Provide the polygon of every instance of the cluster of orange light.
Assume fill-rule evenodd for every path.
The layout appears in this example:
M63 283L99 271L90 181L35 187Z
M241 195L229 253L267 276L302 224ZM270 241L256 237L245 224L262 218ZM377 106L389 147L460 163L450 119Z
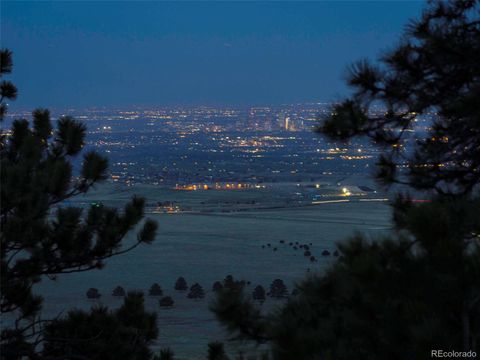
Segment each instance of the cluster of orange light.
M208 190L212 189L221 190L234 190L252 188L265 188L265 185L256 185L237 183L231 183L221 184L217 183L212 186L205 184L199 184L177 185L175 186L175 190L197 191L198 190Z
M177 190L185 190L190 191L203 190L207 190L209 189L208 185L205 184L201 185L194 184L190 184L188 185L178 185L174 188Z
M431 141L438 141L443 142L445 143L449 141L449 140L448 136L444 136L442 137L431 137Z
M349 156L341 155L340 157L345 160L357 160L368 159L372 157L373 156L366 156L368 155L362 156Z

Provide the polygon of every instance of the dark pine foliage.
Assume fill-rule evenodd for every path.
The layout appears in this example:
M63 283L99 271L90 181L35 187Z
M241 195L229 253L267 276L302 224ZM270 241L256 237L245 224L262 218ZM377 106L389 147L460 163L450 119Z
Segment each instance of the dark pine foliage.
M154 357L154 360L174 360L174 353L170 348L160 349L159 355Z
M117 286L112 292L112 296L121 297L125 296L126 294L126 293L123 287L119 286Z
M223 283L223 287L227 288L228 289L242 288L247 285L247 282L244 280L235 280L232 275L227 275L224 280Z
M97 299L101 297L101 295L98 289L94 288L90 288L86 293L87 298L90 299Z
M263 302L266 298L266 293L264 288L260 285L256 286L253 292L252 297L255 300Z
M479 351L480 327L480 210L479 188L480 170L480 9L479 0L430 2L420 18L410 23L400 44L382 57L378 66L363 61L353 66L349 82L354 91L353 96L335 107L319 129L322 133L335 139L347 140L354 136L367 136L383 149L378 165L378 178L386 184L403 183L405 191L423 191L431 200L426 203L413 203L407 195L399 195L393 206L394 233L381 238L371 238L359 234L339 244L334 253L336 260L325 272L308 277L297 285L298 293L290 298L280 309L265 315L244 295L243 289L219 292L212 308L218 319L235 337L260 343L269 342L273 359L378 360L411 360L431 358L431 349L447 349L459 351ZM416 117L431 112L437 113L427 134L407 139ZM373 105L383 105L387 111L381 114L370 111Z
M224 344L220 342L212 342L208 344L208 354L207 359L210 360L228 360L224 347Z
M211 311L213 311L217 318L225 327L230 333L235 334L234 339L249 340L254 340L258 342L264 342L269 339L266 338L268 322L262 315L259 306L253 302L251 298L246 296L244 290L244 286L224 286L224 288L216 293L216 297L210 306ZM234 283L233 276L230 282Z
M187 296L188 298L193 299L202 299L205 297L205 293L204 290L200 284L196 283L190 287L190 290Z
M288 297L288 290L286 286L283 281L283 280L279 279L275 279L270 286L270 291L268 292L268 296L275 298L284 298Z
M43 355L45 359L94 359L111 360L126 359L139 360L150 359L152 355L149 346L159 333L156 323L156 314L146 312L144 306L144 298L142 293L132 292L125 297L123 306L116 310L111 311L105 307L95 307L89 312L74 310L70 311L65 319L56 320L46 325L44 335L45 339Z
M220 281L216 281L213 285L212 287L212 291L216 292L224 288L223 287L223 286L221 282Z
M223 283L223 284L226 288L230 288L234 287L235 283L234 279L232 275L227 275L224 280Z
M17 96L17 89L14 84L10 81L1 79L0 84L0 121L3 120L7 110L7 106L4 101L7 99L10 100L15 100ZM12 52L7 49L2 49L0 52L0 77L2 77L6 74L11 74L13 66L12 57Z
M184 277L179 277L176 282L174 288L179 291L184 291L188 289L188 286L186 281Z
M68 116L60 118L54 126L47 109L38 109L33 112L31 121L20 119L14 120L9 136L1 133L0 146L1 187L0 192L1 257L1 312L16 320L1 328L1 356L9 359L38 358L42 340L42 326L49 322L39 319L43 298L33 292L34 285L47 278L54 280L58 275L103 268L106 259L126 252L141 244L153 242L158 224L147 219L140 228L135 241L127 244L123 242L124 236L141 223L144 215L144 198L134 197L121 211L101 205L93 206L87 209L67 205L67 201L73 197L85 193L95 185L107 178L108 160L94 151L82 152L85 142L86 128L84 124ZM0 119L4 117L6 110L5 100L16 98L16 89L10 82L1 80ZM0 50L0 74L2 78L12 70L12 53L7 50ZM77 158L83 158L78 174L73 170L72 162ZM61 337L67 342L66 334ZM49 331L55 331L50 324ZM95 315L82 314L86 317Z
M479 351L475 344L480 334L479 324L480 318L480 249L478 236L480 232L479 201L445 200L411 208L404 215L409 218L401 236L374 240L358 235L339 245L340 256L325 274L308 277L298 285L299 291L279 310L263 316L258 308L249 301L242 289L235 292L220 292L212 308L220 322L237 338L248 339L261 343L270 341L273 359L311 359L313 355L327 359L428 359L431 350L439 346L443 348ZM457 213L452 213L452 207L457 208Z
M159 301L159 306L162 307L172 307L174 304L174 300L169 296L164 296L166 297L162 297Z
M149 290L149 296L161 296L163 295L163 291L158 283L153 283Z
M378 178L388 184L394 182L405 183L418 190L435 190L440 193L468 194L480 181L480 119L478 100L480 96L480 45L479 0L451 1L433 1L420 18L409 23L400 44L382 56L379 64L373 65L365 59L351 66L348 83L354 91L352 96L334 107L332 114L319 128L320 132L336 139L347 139L356 135L366 136L382 147L382 155L378 163ZM438 113L425 137L405 144L417 117L430 113ZM375 115L369 110L376 105L385 106L385 113ZM397 165L406 165L406 170L399 173Z

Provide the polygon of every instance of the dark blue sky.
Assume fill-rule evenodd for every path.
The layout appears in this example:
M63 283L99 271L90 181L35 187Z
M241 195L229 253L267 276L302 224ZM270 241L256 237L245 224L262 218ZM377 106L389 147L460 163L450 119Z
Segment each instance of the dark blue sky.
M408 19L418 15L425 3L419 2L253 2L77 2L1 2L1 45L14 51L14 73L11 77L21 91L14 107L61 107L196 104L224 104L228 105L267 104L335 100L347 91L342 83L346 65L362 57L373 58L396 43Z

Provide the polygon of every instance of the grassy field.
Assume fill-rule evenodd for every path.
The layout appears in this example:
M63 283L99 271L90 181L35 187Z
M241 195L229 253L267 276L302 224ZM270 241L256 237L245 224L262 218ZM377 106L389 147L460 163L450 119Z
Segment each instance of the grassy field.
M204 357L207 342L225 339L225 335L208 310L213 282L231 274L235 277L251 281L250 292L258 283L267 288L274 279L282 278L290 288L305 275L323 271L335 258L320 256L323 250L333 251L336 243L359 231L377 236L389 232L389 209L386 204L373 202L351 202L347 203L332 203L306 207L226 213L219 212L203 213L148 214L159 222L159 231L156 241L148 246L142 246L127 254L110 260L104 270L60 277L57 282L44 281L38 289L46 298L44 316L54 316L72 307L88 309L93 303L85 299L85 291L92 286L98 288L103 295L100 302L108 306L117 307L121 301L110 296L111 291L118 284L129 290L136 289L146 291L154 281L160 283L166 295L171 295L175 301L173 309L160 309L156 299L147 299L148 308L159 312L160 335L156 347L170 346L176 351L179 359L190 359ZM168 189L144 187L142 193L151 197L171 197L180 202L197 202L207 201L213 197L251 198L253 193L243 192L174 192ZM95 194L82 198L81 202L100 200L110 205L119 205L131 197L133 192L106 187L97 190ZM189 284L199 282L207 292L207 298L200 301L186 300L186 294L173 291L173 285L178 276L184 276ZM312 254L318 257L318 262L312 263L305 258L301 250L294 251L287 242L312 243ZM258 192L256 199L279 195ZM268 299L264 306L271 307L279 303ZM273 244L270 248L261 249L267 243ZM132 233L127 241L134 239ZM282 239L288 244L280 244Z

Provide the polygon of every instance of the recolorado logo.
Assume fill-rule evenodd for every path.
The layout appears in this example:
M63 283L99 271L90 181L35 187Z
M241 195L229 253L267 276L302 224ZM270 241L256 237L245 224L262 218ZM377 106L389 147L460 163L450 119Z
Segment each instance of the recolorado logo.
M435 350L431 350L431 357L434 358L461 358L470 359L474 359L478 358L476 352L472 351L464 352L466 351L455 351Z

